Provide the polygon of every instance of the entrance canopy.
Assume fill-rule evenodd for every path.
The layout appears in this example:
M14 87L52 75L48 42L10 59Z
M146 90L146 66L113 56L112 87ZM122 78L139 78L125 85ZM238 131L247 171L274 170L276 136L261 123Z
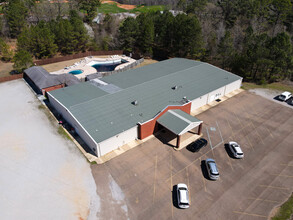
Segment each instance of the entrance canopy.
M161 117L157 120L158 123L172 132L177 135L181 135L200 125L202 121L188 114L181 110L177 109L173 110L169 110Z

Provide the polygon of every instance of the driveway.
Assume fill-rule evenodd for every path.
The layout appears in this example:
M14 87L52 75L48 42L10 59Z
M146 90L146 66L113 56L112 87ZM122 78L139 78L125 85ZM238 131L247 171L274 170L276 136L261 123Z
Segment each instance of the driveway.
M43 110L39 107L40 103L22 79L0 84L0 101L1 105L0 112L0 189L1 193L0 204L1 219L91 219L95 219L100 210L100 199L96 193L96 186L92 176L90 166L73 143L63 138L57 133L58 125L49 121Z
M185 149L177 151L157 138L153 138L102 165L92 165L92 170L98 189L98 196L105 198L101 202L101 207L106 207L99 213L102 219L198 219L267 219L274 208L287 200L293 190L293 174L292 170L293 162L293 110L287 107L249 92L245 91L202 113L196 117L204 121L203 130L203 137L209 141L208 145L195 154ZM177 208L174 190L174 186L179 183L187 183L190 193L190 208L185 210ZM220 177L219 181L211 181L207 178L204 163L206 158L215 158L219 169ZM245 157L241 160L232 158L224 143L233 140L241 144ZM110 187L111 183L116 187Z

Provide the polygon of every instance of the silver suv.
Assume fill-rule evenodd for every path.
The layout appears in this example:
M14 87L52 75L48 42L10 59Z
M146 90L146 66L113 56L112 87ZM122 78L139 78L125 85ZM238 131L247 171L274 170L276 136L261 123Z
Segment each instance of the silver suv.
M206 167L208 172L209 177L211 180L215 180L219 179L219 173L216 165L215 160L209 158L205 160Z

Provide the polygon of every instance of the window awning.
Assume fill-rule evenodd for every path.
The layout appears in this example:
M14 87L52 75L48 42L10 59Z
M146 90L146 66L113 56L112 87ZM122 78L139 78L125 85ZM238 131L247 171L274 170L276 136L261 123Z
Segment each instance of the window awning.
M202 121L192 116L181 110L177 109L173 110L169 110L161 117L157 120L158 123L172 132L177 135L181 135L200 125Z

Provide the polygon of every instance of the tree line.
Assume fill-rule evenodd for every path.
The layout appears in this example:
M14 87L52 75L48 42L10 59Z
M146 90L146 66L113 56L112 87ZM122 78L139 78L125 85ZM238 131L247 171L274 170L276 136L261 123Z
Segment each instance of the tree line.
M271 82L293 77L293 54L292 50L293 28L293 0L202 0L119 0L119 2L129 4L145 4L149 5L160 4L168 5L168 9L178 10L179 14L175 15L167 11L137 14L136 18L130 17L121 21L118 16L107 13L101 23L97 24L92 22L97 13L97 9L100 5L100 0L73 0L66 2L61 0L57 0L52 3L44 0L39 1L31 0L0 0L5 3L1 8L5 15L0 16L0 52L3 60L13 60L18 69L24 68L31 64L32 58L42 58L51 57L57 54L70 54L88 50L103 50L122 49L128 52L140 54L144 56L162 59L173 57L183 57L205 61L242 76L246 80L262 83ZM6 43L6 39L17 38L17 49L15 54ZM85 22L94 33L89 37L89 29L84 26Z

